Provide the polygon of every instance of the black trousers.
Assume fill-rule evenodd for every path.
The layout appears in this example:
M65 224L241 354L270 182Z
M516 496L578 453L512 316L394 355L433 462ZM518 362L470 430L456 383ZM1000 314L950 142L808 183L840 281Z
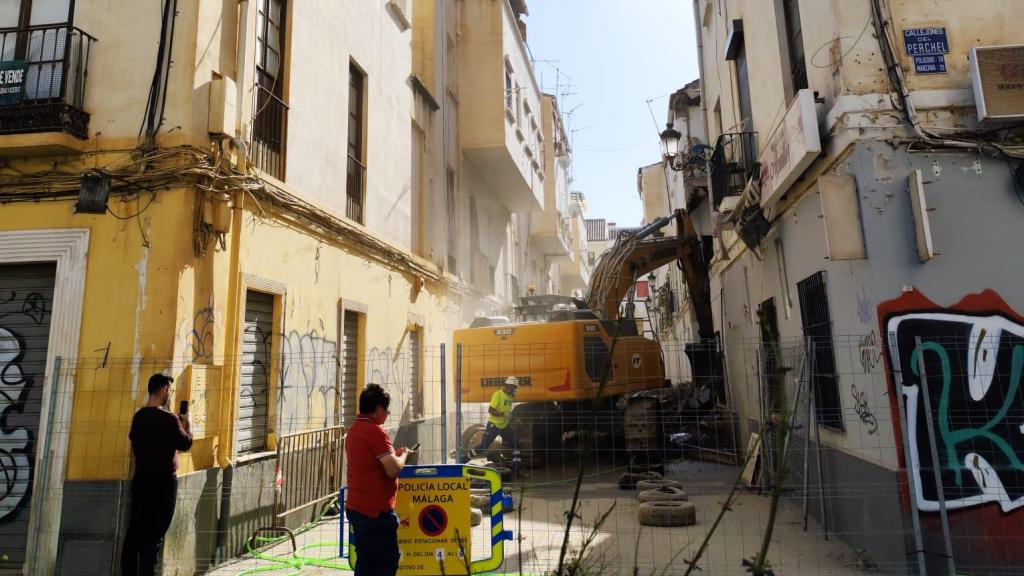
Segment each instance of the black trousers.
M375 518L364 515L349 509L346 514L355 537L356 560L354 570L356 576L394 576L398 569L400 556L397 538L399 519L393 510L381 514Z
M171 476L167 478L144 480L138 478L133 481L131 493L130 516L122 551L121 566L122 576L149 576L154 575L161 543L174 515L177 487L177 477Z

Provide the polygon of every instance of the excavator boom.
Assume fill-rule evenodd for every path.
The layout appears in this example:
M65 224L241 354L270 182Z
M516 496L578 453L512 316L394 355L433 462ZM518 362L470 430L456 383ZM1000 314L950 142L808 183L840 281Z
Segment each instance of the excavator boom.
M617 319L621 302L635 282L637 278L674 261L678 262L685 278L695 313L699 336L704 339L713 337L714 331L711 313L709 277L706 263L701 262L701 254L699 240L689 215L678 209L672 215L658 219L631 235L620 236L612 248L602 256L593 274L587 301L588 306L607 320ZM676 222L677 232L676 236L654 236L672 221Z

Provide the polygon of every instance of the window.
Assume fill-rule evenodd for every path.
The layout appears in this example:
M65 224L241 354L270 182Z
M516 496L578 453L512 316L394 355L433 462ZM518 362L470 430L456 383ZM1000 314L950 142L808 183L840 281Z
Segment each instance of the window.
M342 403L343 425L349 427L354 423L358 410L358 383L359 359L362 354L359 325L362 314L346 309L342 311L342 379Z
M414 122L411 128L412 152L410 224L410 246L414 253L423 255L424 250L422 218L423 213L425 181L424 168L426 163L425 156L425 134Z
M748 62L745 50L745 46L741 46L736 56L735 61L737 76L737 86L739 95L740 115L740 121L741 131L753 131L754 127L752 119L752 109L750 87L748 73Z
M420 363L422 351L421 340L421 327L416 327L409 332L408 347L408 364L410 371L410 378L409 385L410 397L408 407L408 417L412 420L421 419L424 414L424 390Z
M251 454L265 450L269 429L268 414L271 376L271 350L273 335L274 295L249 290L246 293L242 349L236 446L238 455Z
M447 46L445 56L445 76L447 89L453 94L458 94L458 69L457 46L455 41L449 33L447 36Z
M346 216L362 224L364 215L364 201L366 177L365 140L364 136L365 126L365 96L366 76L353 62L350 66L350 81L347 149L348 161L346 192Z
M447 262L449 274L457 274L456 242L457 232L457 217L456 194L456 175L453 169L447 168L446 191L447 225Z
M507 110L512 111L514 110L514 87L512 77L513 72L510 64L506 63L505 72L505 103Z
M257 4L256 57L256 87L253 129L253 156L256 165L275 178L284 179L287 106L284 101L283 63L285 59L285 28L284 19L286 12L285 0L259 0Z
M831 329L831 324L825 276L824 272L819 272L797 283L801 314L801 318L807 353L807 363L818 423L822 425L838 429L843 429L841 406Z
M808 88L807 69L806 65L800 18L799 0L782 0L789 61L791 83L792 89L790 98L794 97L799 90Z
M470 268L469 273L470 281L475 283L477 280L476 273L477 269L476 262L476 253L480 250L479 231L479 227L476 201L474 196L469 196L469 211L470 241L469 245L471 251L471 255L469 263Z

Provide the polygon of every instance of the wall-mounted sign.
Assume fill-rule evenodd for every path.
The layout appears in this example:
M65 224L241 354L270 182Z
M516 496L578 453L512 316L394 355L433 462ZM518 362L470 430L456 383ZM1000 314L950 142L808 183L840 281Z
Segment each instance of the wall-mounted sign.
M907 56L913 59L915 74L942 74L947 72L946 64L944 55L949 53L949 44L945 27L924 27L924 28L903 29L904 46Z
M0 62L0 105L9 105L21 103L23 97L26 71L27 67L25 60L13 60Z
M923 56L913 56L914 65L914 69L917 74L941 74L947 72L945 57L942 55L925 55Z
M903 30L905 49L908 56L931 55L949 54L949 46L945 27L928 27L926 28L916 28Z
M774 204L822 151L813 94L809 89L803 89L798 93L777 130L771 137L767 145L758 157L761 167L760 179L762 208L768 208Z

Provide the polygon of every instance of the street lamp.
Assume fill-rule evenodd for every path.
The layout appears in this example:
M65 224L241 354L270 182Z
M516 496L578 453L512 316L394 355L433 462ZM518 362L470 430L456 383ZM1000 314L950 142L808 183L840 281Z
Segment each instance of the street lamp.
M667 122L665 130L660 133L662 145L663 157L670 168L675 171L681 171L683 167L679 154L679 146L682 135L678 130L674 129L674 122Z

